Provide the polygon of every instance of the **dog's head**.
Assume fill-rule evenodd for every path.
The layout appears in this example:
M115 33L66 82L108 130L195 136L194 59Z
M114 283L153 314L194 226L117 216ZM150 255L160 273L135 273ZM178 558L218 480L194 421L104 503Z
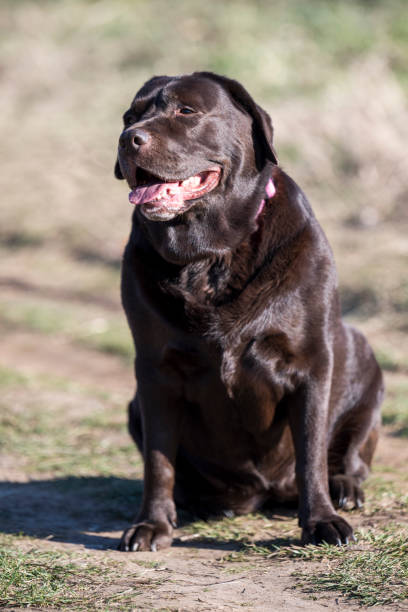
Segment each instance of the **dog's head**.
M236 81L207 72L199 72L188 76L172 77L154 77L141 88L124 115L124 128L120 136L115 174L118 179L126 179L131 189L129 199L136 207L136 217L146 228L156 248L171 260L179 262L178 250L188 251L187 260L207 253L223 250L236 244L249 229L256 227L255 218L273 165L278 162L272 145L273 131L271 121L267 113L257 105L245 89ZM162 243L171 238L174 256L168 253L169 246Z

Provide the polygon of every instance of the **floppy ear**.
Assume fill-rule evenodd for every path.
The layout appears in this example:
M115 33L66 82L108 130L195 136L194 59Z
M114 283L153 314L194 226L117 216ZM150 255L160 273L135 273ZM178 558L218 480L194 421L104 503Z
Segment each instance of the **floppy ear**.
M261 153L262 159L257 159L257 166L260 161L262 167L267 159L278 165L278 159L272 143L273 139L273 129L271 120L269 114L258 105L255 102L246 90L238 81L209 72L200 72L194 74L212 79L222 85L232 98L233 102L248 113L253 119L253 128L255 137L261 148ZM259 152L256 151L257 157L259 157Z
M114 170L114 174L117 179L122 180L124 179L118 160L117 159L115 165Z

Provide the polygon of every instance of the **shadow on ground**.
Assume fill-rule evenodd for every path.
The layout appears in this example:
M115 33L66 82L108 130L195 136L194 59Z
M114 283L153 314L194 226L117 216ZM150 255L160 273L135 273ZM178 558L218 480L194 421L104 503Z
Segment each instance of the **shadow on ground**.
M143 481L112 477L78 477L70 476L64 478L23 482L0 482L0 532L11 534L20 534L53 541L80 545L92 549L116 549L119 541L114 532L121 532L135 516L141 503L143 487ZM227 551L241 550L242 542L229 539L202 538L192 541L175 538L173 546L179 548L217 549ZM261 546L278 546L296 543L292 538L278 538L255 543ZM185 526L198 518L185 511L179 511L179 526ZM295 512L291 509L280 510L279 515L294 516ZM273 511L267 510L266 515L278 520Z
M111 477L69 477L46 480L35 480L24 483L14 482L0 482L0 530L6 533L19 533L40 538L45 538L55 541L80 544L88 548L116 548L118 543L117 539L103 534L122 530L135 515L141 501L143 485L142 481Z

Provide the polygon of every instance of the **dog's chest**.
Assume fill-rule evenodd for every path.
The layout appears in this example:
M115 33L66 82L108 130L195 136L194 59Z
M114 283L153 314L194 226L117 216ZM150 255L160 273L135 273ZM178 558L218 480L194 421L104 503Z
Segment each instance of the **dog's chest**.
M201 263L187 268L173 285L169 281L164 289L167 297L179 304L179 312L184 313L177 320L183 332L183 341L180 334L171 334L174 341L168 342L163 352L162 366L174 377L180 381L183 395L190 405L196 405L204 416L210 414L213 421L224 420L226 414L243 429L254 434L267 431L273 422L276 406L287 392L293 390L297 383L299 355L299 348L293 338L298 337L302 321L300 316L290 316L272 292L266 301L265 295L250 288L234 296L227 293L224 287L211 295L211 268Z
M207 343L202 339L195 344L168 343L163 352L162 367L172 376L176 376L181 383L183 395L190 406L196 406L203 420L208 421L211 427L216 423L222 427L233 427L256 435L265 433L271 426L274 419L276 406L293 383L289 355L283 356L282 339L264 338L260 340L255 340L236 346L232 344L222 347L213 343ZM275 356L275 367L270 367L274 360L269 360L267 369L265 365L265 351Z

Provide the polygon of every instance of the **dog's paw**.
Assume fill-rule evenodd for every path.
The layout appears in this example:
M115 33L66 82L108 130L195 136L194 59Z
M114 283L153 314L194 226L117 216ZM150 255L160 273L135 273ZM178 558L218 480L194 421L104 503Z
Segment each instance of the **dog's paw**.
M124 531L118 549L122 551L130 552L135 551L155 551L171 546L173 529L167 521L157 521L145 520L134 524Z
M303 528L302 535L302 544L316 544L314 545L325 543L340 546L344 544L348 544L351 540L355 540L352 527L343 518L336 514L331 515L331 516L310 522L307 526Z
M336 508L347 509L362 508L364 501L364 494L362 490L358 485L354 477L341 474L333 476L329 479L330 494L331 498Z

